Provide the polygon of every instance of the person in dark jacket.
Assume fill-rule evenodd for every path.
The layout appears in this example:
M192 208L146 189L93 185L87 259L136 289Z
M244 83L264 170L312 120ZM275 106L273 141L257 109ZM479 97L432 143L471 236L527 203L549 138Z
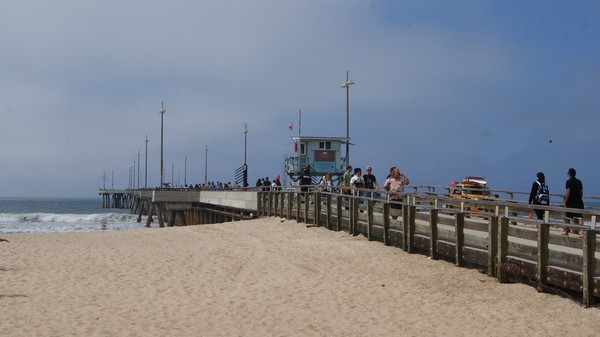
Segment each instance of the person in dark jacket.
M539 189L542 185L542 184L546 184L544 172L539 172L536 174L537 180L533 182L529 198L529 204L535 204L549 206L549 197L547 200L543 201L538 200L537 194ZM534 209L538 219L543 220L544 214L544 210L540 209Z
M298 182L301 187L301 191L303 194L309 191L309 187L312 183L312 179L310 173L310 169L311 168L307 167L302 170L302 171L300 175L294 180Z
M567 172L569 178L566 182L566 191L564 197L563 206L569 208L584 209L583 196L583 186L581 181L576 178L576 170L573 168L569 168L568 173ZM582 219L582 213L566 212L565 219L565 223L574 223L574 218ZM568 227L565 227L562 234L568 236L570 231ZM583 239L583 231L579 230L579 236Z

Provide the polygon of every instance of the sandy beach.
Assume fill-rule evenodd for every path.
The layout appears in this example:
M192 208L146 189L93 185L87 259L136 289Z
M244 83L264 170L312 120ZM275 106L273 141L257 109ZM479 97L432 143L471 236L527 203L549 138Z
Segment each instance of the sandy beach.
M4 336L477 336L596 336L600 330L600 308L585 309L571 300L554 295L538 293L533 287L520 284L502 284L478 271L459 268L447 262L431 260L422 255L410 255L397 248L321 228L308 228L303 224L277 218L197 226L89 233L3 235L11 243L0 243L0 333Z

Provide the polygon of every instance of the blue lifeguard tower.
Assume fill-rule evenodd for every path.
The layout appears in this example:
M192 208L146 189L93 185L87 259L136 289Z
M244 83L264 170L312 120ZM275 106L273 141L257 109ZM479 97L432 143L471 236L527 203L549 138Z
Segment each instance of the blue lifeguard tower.
M327 173L330 173L333 179L338 178L345 172L345 159L342 155L342 144L346 144L347 139L342 137L322 137L300 136L291 137L294 148L294 155L286 155L284 161L285 173L292 178L294 178L301 174L302 170L308 166L314 183L318 183L321 177Z

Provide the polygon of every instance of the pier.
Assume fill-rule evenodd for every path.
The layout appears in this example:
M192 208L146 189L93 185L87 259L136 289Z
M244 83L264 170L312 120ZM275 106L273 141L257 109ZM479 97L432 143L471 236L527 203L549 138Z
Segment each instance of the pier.
M503 283L514 282L529 284L541 292L555 293L575 299L587 307L596 306L600 297L600 279L597 219L600 209L577 210L584 216L577 223L567 225L575 232L581 231L582 239L576 234L561 236L561 229L567 226L563 220L565 208L554 205L548 206L530 205L515 198L520 192L494 191L506 198L490 200L460 199L449 197L443 188L428 186L414 186L401 204L385 200L385 194L378 198L369 198L357 195L342 195L337 189L330 191L314 189L306 194L293 188L274 191L251 191L134 190L127 192L132 212L138 214L138 222L146 215L146 226L150 227L155 216L158 220L158 226L198 225L263 217L278 217L295 220L310 227L321 227L355 236L362 235L369 240L396 247L412 254L422 254L432 259L442 259L459 267L474 268ZM534 213L534 207L545 211L544 220L530 219L529 214Z
M155 220L158 222L158 227L166 227L217 223L252 219L257 217L257 194L253 191L205 191L185 189L138 189L134 190L100 190L99 194L103 197L103 208L129 208L133 214L138 214L137 222L141 222L145 216L146 227L150 227Z

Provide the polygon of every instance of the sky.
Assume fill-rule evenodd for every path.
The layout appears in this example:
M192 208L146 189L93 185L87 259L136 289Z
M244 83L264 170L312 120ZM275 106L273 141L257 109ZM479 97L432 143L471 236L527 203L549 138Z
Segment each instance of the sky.
M373 166L378 180L383 181L391 166L398 166L414 185L446 185L467 175L484 176L493 189L529 191L538 171L544 171L552 193L563 193L568 167L576 168L587 195L600 195L600 181L594 177L598 170L598 142L600 115L600 1L545 1L301 0L167 0L55 0L1 0L0 5L0 197L95 197L101 187L128 188L133 165L141 162L140 180L143 187L146 157L148 162L148 187L160 185L160 110L163 103L165 181L193 184L208 181L234 181L234 171L243 164L245 143L250 184L260 177L283 175L283 157L293 153L288 124L297 124L302 110L302 135L344 137L346 129L346 90L340 87L347 73L355 83L349 90L351 164L356 167Z

